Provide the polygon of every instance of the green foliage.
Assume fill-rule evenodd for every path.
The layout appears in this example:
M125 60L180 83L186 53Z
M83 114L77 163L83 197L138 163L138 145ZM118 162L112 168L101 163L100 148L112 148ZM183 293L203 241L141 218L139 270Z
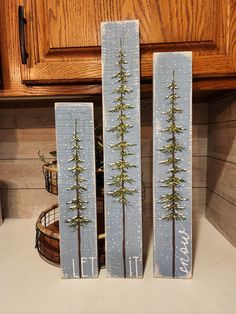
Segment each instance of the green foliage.
M55 166L56 168L57 164L57 160L56 159L52 160L49 160L51 161L45 159L44 154L41 154L40 149L38 152L38 156L40 160L44 165L49 166ZM48 153L53 157L56 158L56 151L52 151Z
M83 166L83 161L80 156L81 147L80 144L81 141L78 135L77 126L77 119L75 119L75 128L73 136L71 140L72 144L71 148L72 156L69 162L72 163L72 167L68 168L68 169L73 175L74 180L74 184L67 189L75 192L75 198L66 204L70 205L69 209L76 212L75 217L71 218L66 221L69 225L71 227L75 229L78 226L84 226L90 221L80 213L86 210L86 202L83 197L83 191L87 190L83 183L86 180L80 175L86 170Z
M102 127L100 125L96 125L95 130L95 146L96 164L96 171L98 171L103 172L104 168L103 161L103 148L102 131Z
M184 220L186 219L183 213L184 207L180 204L186 200L182 196L180 192L181 185L184 181L178 174L187 170L181 168L179 164L181 160L177 155L183 151L184 147L179 143L177 139L178 135L182 133L184 129L183 127L176 124L176 116L184 111L177 107L176 100L180 97L175 93L178 88L175 79L173 70L173 76L171 84L168 87L170 94L166 97L169 101L169 107L164 113L166 116L167 127L160 131L170 135L170 137L166 140L166 144L159 150L166 155L166 159L159 163L171 168L166 172L170 174L168 177L160 181L162 187L169 189L168 193L161 196L159 203L163 204L163 209L165 210L165 214L162 217L162 219L167 221Z
M132 189L131 186L135 181L130 177L128 173L128 169L136 167L136 165L129 163L126 158L128 156L133 155L128 149L136 144L126 142L125 135L129 134L129 131L132 127L132 125L128 123L129 117L126 112L134 108L134 107L126 102L126 95L133 91L128 87L128 77L131 75L127 73L125 66L127 63L123 49L121 48L119 52L117 57L118 61L116 65L118 68L118 72L113 78L118 85L113 92L116 96L114 100L114 107L109 111L111 112L118 113L117 119L117 123L115 126L111 127L109 131L115 133L117 138L118 142L110 146L113 151L119 151L119 160L118 160L109 166L117 173L111 177L111 181L109 185L114 188L109 194L119 203L124 207L128 205L127 195L132 195L137 192L136 189Z

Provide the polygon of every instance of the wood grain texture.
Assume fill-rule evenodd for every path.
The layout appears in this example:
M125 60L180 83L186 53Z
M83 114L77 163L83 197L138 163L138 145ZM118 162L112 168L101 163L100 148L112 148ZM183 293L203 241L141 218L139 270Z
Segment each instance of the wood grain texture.
M193 186L196 187L206 187L206 182L207 162L207 157L193 157L192 161L193 181ZM143 180L146 188L147 187L151 187L152 185L152 158L150 157L143 157L142 160L142 164Z
M101 44L100 37L98 33L101 21L135 19L140 20L141 43L159 43L199 41L211 41L215 33L215 29L211 27L214 16L212 16L214 8L211 2L202 0L191 3L185 0L180 4L176 3L172 4L168 1L161 0L144 2L139 0L132 1L130 0L123 2L119 0L111 3L106 0L101 1L99 8L96 0L87 0L85 9L82 0L77 1L73 0L64 0L59 2L55 1L44 1L43 5L37 1L33 1L33 8L38 18L41 19L38 23L38 27L41 26L41 22L46 21L46 25L50 31L47 38L47 43L50 48L72 48L96 46ZM195 13L196 20L194 21L189 17ZM200 10L205 5L206 11ZM45 26L40 29L45 32ZM173 23L168 23L170 19Z
M209 141L208 150L208 156L211 157L234 163L236 164L236 120L234 121L224 122L211 124L209 125L208 134L208 143ZM236 104L235 102L235 106L236 108Z
M57 196L49 193L44 189L32 189L26 188L28 189L3 189L0 191L2 200L2 206L3 216L6 218L35 218L35 222L41 212L50 206L57 203Z
M227 97L222 97L215 101L209 104L208 150L207 175L207 189L206 216L211 223L234 245L236 245L236 234L235 230L236 212L236 140L236 94L233 93Z
M19 101L18 103L14 102L4 102L0 107L0 124L2 129L35 129L50 128L55 127L55 120L54 115L53 102L49 103L45 103L41 101L31 101L29 102Z
M203 124L207 125L208 123L208 103L200 102L202 103L196 103L192 105L192 115L193 113L192 121L193 125L196 124Z
M138 19L140 23L141 43L143 48L141 58L142 67L141 76L146 77L151 76L151 53L162 45L166 45L165 50L175 50L192 49L196 55L193 66L194 74L234 73L232 61L226 51L234 52L228 49L229 43L224 38L235 35L226 27L234 18L234 7L230 6L230 0L226 4L221 2L213 3L207 0L202 0L190 2L185 0L180 3L161 0L153 0L146 2L138 0L128 0L124 3L120 0L113 1L112 6L109 1L105 0L97 7L95 0L88 0L85 8L82 1L64 0L59 2L46 0L42 3L33 0L31 4L26 6L26 15L31 23L27 28L28 45L32 55L29 61L30 67L22 72L23 78L26 82L41 80L45 82L51 79L61 80L92 79L100 79L101 73L99 50L95 48L100 46L100 23L104 21L134 19ZM230 7L230 15L227 14Z
M40 189L44 188L44 180L42 170L42 162L38 159L32 159L22 160L17 159L13 160L0 160L0 181L9 189L14 189L18 188L31 189L31 188Z
M236 187L236 164L234 163L227 162L209 157L208 159L207 186L209 189L215 192L233 204L236 205L236 199L235 195Z
M31 189L29 188L44 189L44 180L42 170L42 163L38 159L22 160L17 159L15 160L0 160L0 180L5 183L8 189ZM206 187L206 157L193 157L193 187L198 188L202 188ZM142 157L142 168L144 185L146 190L149 190L152 186L152 157ZM144 202L144 210L146 210L146 206L147 202L150 203L148 199ZM151 210L152 207L148 205L148 210ZM31 148L29 150L30 155L32 155ZM34 144L33 147L38 148ZM9 157L13 157L12 153ZM202 211L204 211L204 207L203 205ZM35 189L35 194L37 191Z
M0 159L30 159L37 158L39 149L42 155L43 153L45 158L52 158L49 152L56 150L55 128L50 128L20 129L0 129Z
M217 101L213 101L213 102L209 104L209 123L220 123L230 121L235 121L236 119L236 94L235 92L230 95L231 96L221 98Z
M43 189L5 189L0 192L2 196L2 206L3 216L6 218L37 218L41 212L53 204L57 202L57 196L48 193ZM193 188L193 216L198 218L205 217L206 191L206 188ZM143 202L143 216L148 218L152 216L152 188L147 187L145 190L145 198Z
M225 237L236 247L236 206L230 203L223 198L217 194L207 189L206 217L222 234Z
M206 188L204 187L197 188L193 187L192 190L192 213L193 217L200 218L204 218L205 216L206 198Z
M58 195L59 213L60 241L60 263L63 278L96 278L98 274L97 226L96 190L95 167L94 121L93 103L55 103L56 128L57 150L58 176ZM88 223L82 224L78 223L75 228L68 224L69 220L79 216L85 218ZM72 168L78 169L78 172L72 171ZM78 159L83 162L77 163ZM85 170L81 172L81 167ZM84 189L79 189L80 185Z
M141 178L141 144L140 129L141 125L140 106L140 70L139 61L140 57L139 44L139 22L135 21L109 22L102 24L102 51L103 73L103 130L104 152L104 187L105 209L106 251L106 264L108 277L142 278L143 272L142 231L142 201ZM119 175L124 177L127 173L132 182L122 180L122 184L112 185L110 183L115 181L114 177ZM122 157L122 150L114 149L110 147L116 143L125 143L132 144L130 147L124 148L124 154ZM127 192L124 195L124 199L120 201L120 197L115 195L112 197L111 192L118 190L122 191L125 188L132 193ZM122 136L120 131L111 132L112 128L119 124L118 123L127 127ZM132 108L112 110L116 106L123 106L128 103L133 106ZM122 168L113 169L111 165L124 163L131 164ZM122 73L122 67L124 67L124 72L127 77L122 82L122 76L114 76L118 73ZM122 50L124 54L124 63L120 63L119 54ZM131 92L125 92L126 87ZM125 117L124 121L121 117Z
M65 0L61 1L45 1L2 0L0 16L2 22L0 26L1 36L0 40L2 75L2 87L0 91L0 97L47 95L63 95L94 94L101 93L101 87L100 34L100 21L139 18L141 30L141 72L143 77L152 77L152 65L151 56L153 51L170 50L193 50L194 56L193 70L195 74L194 88L203 89L223 89L236 88L236 80L228 75L235 75L235 61L236 55L233 49L235 42L235 0L230 0L213 2L209 0L176 2L161 0L153 0L145 2L140 0L114 1L111 6L109 0L103 0L98 7L95 0L89 0L86 6L80 5L82 1ZM25 4L27 22L26 35L27 49L30 55L27 66L21 66L19 44L17 4ZM45 84L41 86L27 86L22 83L22 77L25 82L33 84ZM82 81L88 84L67 85ZM59 82L64 84L60 86L54 84ZM47 87L45 83L53 85ZM81 16L78 21L77 16Z
M196 178L194 172L199 174L202 169L199 162L203 160L205 165L205 157L196 157L192 159L192 52L177 52L175 53L155 53L153 57L154 84L153 101L153 216L154 232L153 255L153 273L155 277L191 278L192 274L192 177L196 185ZM206 169L203 168L204 175L199 177L199 181L197 184L204 184ZM178 144L181 149L179 150L175 149ZM176 168L181 170L175 172ZM170 147L170 151L166 150Z
M202 124L204 125L193 125L192 130L192 156L197 157L203 156L207 156L208 140L208 125L206 125Z
M193 217L200 218L206 217L205 216L206 196L206 188L204 187L193 187L192 192L192 199L193 197L192 206L193 206L192 211ZM143 203L143 217L147 217L148 218L152 216L153 202L153 194L152 196L153 191L151 187L146 187L145 190L145 197Z
M208 104L207 102L203 102L198 100L198 101L192 104L192 113L193 111L192 123L193 125L198 124L203 124L207 125L208 123ZM148 97L143 99L142 99L141 103L142 117L142 126L152 126L153 120L152 122L153 110L153 104L152 106L153 99L152 97ZM211 94L207 96L207 98L211 97Z
M193 148L192 153L193 157L201 157L199 156L205 157L207 156L208 136L208 125L206 124L196 124L198 125L193 125L192 142ZM142 144L142 157L151 157L152 155L152 126L142 126L141 130Z
M48 153L55 149L55 121L53 105L56 99L14 100L1 101L0 106L0 160L4 159L4 163L0 165L0 169L7 163L7 167L11 167L11 161L14 165L12 169L21 175L16 178L12 171L5 171L5 176L3 180L10 181L9 190L12 183L17 189L22 187L29 186L22 177L22 174L26 179L29 173L29 177L34 186L37 186L35 193L45 186L44 185L41 169L41 165L38 160L37 154L39 149L44 153L46 157L50 157ZM143 164L149 174L146 188L148 196L150 194L152 145L152 123L151 119L152 113L152 107L151 98L142 100L142 158ZM207 103L195 103L193 107L193 155L203 157L207 155L205 155L207 140L205 136L207 125ZM10 210L19 216L27 211L30 215L33 199L25 193L25 198L24 207L16 206L16 210L12 206ZM94 107L95 113L95 121L99 122L101 118L101 96L93 96L92 98L97 106ZM201 179L199 183L199 176L203 178L202 169L206 169L206 161L201 160L200 162L203 166L198 166L200 173L194 174L193 185L198 187L200 182L205 182ZM145 215L151 216L152 207L150 198L147 196L143 205ZM34 159L33 166L28 169L24 169L27 162L31 163L31 160L23 162L19 159ZM50 203L46 207L40 206L40 197L35 199L39 202L39 208L45 209ZM204 211L205 205L201 200L202 208L198 207L200 211ZM196 209L193 203L193 212ZM231 114L234 108L232 105ZM195 185L195 178L197 179Z
M101 108L102 99L101 95L97 96L90 96L88 95L80 96L76 95L78 96L45 98L41 97L25 98L18 98L13 100L9 99L0 99L0 122L1 128L9 129L13 129L17 128L22 129L32 129L55 128L55 122L54 103L56 102L65 101L69 102L73 101L80 102L94 102L95 124L96 126L100 124L101 126L101 120L102 106Z
M95 164L94 122L93 103L55 103L56 130L57 152L58 174L58 192L59 214L60 242L60 264L63 278L96 278L98 274L97 224L96 191ZM76 226L70 225L68 222L78 216L83 217L87 223L76 223Z

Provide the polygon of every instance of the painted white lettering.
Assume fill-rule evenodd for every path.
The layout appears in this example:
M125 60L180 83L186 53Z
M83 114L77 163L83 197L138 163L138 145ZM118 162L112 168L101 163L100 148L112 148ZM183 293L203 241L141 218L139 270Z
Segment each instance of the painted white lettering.
M135 276L138 277L138 261L139 257L137 256L133 256L133 258L135 262Z
M129 271L130 277L138 277L138 260L141 258L138 256L133 256L128 258L129 262Z
M129 259L129 268L130 272L130 276L131 278L133 274L132 271L132 261L130 256Z
M180 241L183 246L180 249L180 251L183 255L184 256L180 258L180 264L181 262L180 271L181 271L187 275L185 276L191 276L191 272L189 272L189 262L190 260L188 246L190 237L189 236L185 230L185 228L182 229L184 230L179 230L179 232L181 235L181 241Z
M81 260L81 277L83 278L87 278L88 276L84 274L84 265L87 261L87 257L82 257Z
M94 274L95 268L95 263L96 257L89 257L89 259L91 259L92 274L93 278L95 276L95 272Z
M75 260L73 257L72 262L73 276L74 278L78 278L80 276L76 275L75 268Z

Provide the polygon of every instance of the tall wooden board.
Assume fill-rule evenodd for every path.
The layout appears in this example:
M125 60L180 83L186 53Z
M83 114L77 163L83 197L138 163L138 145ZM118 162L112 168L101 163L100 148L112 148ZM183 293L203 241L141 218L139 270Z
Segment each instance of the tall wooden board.
M142 261L142 207L141 184L141 160L140 137L140 89L139 46L139 25L138 21L124 21L120 22L110 22L102 23L102 39L103 113L104 154L105 206L106 253L106 264L108 276L113 277L127 277L138 278L142 277L143 272ZM115 150L114 144L123 142L129 145L123 149L129 152L124 158L129 165L125 168L127 176L131 179L132 183L125 182L123 188L136 191L130 195L126 194L127 206L113 193L117 188L120 194L122 188L115 177L122 174L121 169L118 169L118 164L121 159L121 146ZM119 135L119 130L113 128L123 121L127 126L127 132L122 136ZM111 185L116 180L117 186ZM126 115L125 121L121 118ZM125 109L121 106L128 105Z
M62 275L65 278L77 278L98 277L97 243L97 229L96 206L95 161L94 132L93 103L55 103L56 123L57 153L58 167L58 191L60 219L60 248ZM72 200L78 200L77 193L79 183L86 188L79 191L81 198L84 202L85 210L79 211L70 209ZM79 215L84 217L88 222L82 225L80 224L74 228L69 224L69 220ZM75 172L72 171L76 166L84 168L80 175L80 179L76 178ZM72 160L74 152L77 152L78 156L82 161L81 163L76 165L75 160ZM78 145L81 147L78 151L74 151ZM75 138L79 138L80 141L75 142Z
M192 273L192 57L191 52L176 52L172 53L154 53L154 88L153 145L153 200L154 222L154 276L161 277L191 278Z

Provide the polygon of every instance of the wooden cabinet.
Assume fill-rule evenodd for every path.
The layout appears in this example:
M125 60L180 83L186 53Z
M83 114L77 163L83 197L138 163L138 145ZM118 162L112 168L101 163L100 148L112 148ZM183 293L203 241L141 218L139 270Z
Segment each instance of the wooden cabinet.
M141 62L141 74L143 78L150 78L152 74L152 53L156 51L177 50L192 50L194 54L193 61L193 72L195 76L214 76L235 74L236 66L233 53L233 37L235 29L232 17L235 1L190 0L112 0L59 0L26 0L25 4L27 24L27 39L29 55L28 65L22 68L22 78L25 83L44 82L55 80L74 81L99 80L101 76L100 45L101 45L101 21L136 19L140 20Z
M130 0L10 0L2 0L3 5L3 19L7 23L0 29L5 32L1 41L1 45L7 43L8 54L5 50L4 55L8 60L8 65L3 61L4 67L12 68L12 61L14 65L14 70L18 77L18 88L29 90L19 84L35 86L39 84L70 83L101 84L101 39L101 22L106 21L132 19L138 19L140 23L141 61L141 75L143 80L150 80L152 76L152 58L153 52L162 51L174 51L189 50L193 51L193 72L196 86L206 86L210 88L232 88L236 86L234 77L236 73L236 53L233 49L236 41L235 29L236 11L236 0L230 0ZM18 4L24 5L27 23L25 27L26 47L29 57L26 65L20 65L17 11ZM9 59L13 52L15 56Z

